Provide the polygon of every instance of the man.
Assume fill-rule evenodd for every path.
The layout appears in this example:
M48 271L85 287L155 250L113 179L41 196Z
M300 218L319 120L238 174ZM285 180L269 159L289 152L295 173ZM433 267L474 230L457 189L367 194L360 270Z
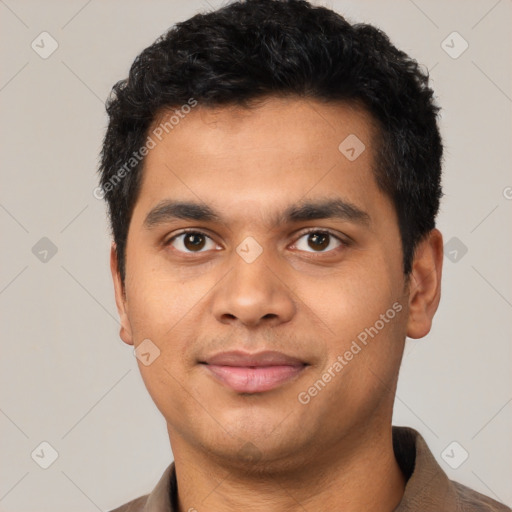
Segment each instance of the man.
M152 492L115 510L120 511L366 511L501 511L509 508L447 478L417 431L391 425L394 396L406 336L419 339L428 333L439 302L443 249L442 236L434 226L439 203L442 148L432 90L416 62L394 47L382 32L368 25L351 25L338 14L300 0L246 0L180 23L137 57L126 80L117 83L107 107L110 120L102 152L100 193L108 202L114 236L111 263L123 342L134 346L145 385L166 421L174 459Z

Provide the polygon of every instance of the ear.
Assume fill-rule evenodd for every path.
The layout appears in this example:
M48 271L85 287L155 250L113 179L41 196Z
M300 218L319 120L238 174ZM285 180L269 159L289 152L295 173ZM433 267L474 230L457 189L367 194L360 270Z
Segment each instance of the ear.
M433 229L418 245L414 255L409 283L409 312L407 328L407 336L411 338L420 338L426 336L431 329L432 321L440 300L443 257L443 242L442 235L437 229Z
M110 265L114 287L116 303L121 325L120 332L120 336L123 341L129 345L133 345L133 341L131 328L128 316L127 304L124 287L118 267L117 249L115 243L113 242L111 247L110 260Z

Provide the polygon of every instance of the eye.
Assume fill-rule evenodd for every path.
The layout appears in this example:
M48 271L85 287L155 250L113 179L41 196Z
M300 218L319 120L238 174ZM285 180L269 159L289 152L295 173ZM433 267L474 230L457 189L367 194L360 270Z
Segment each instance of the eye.
M294 247L300 250L308 252L328 252L335 249L345 244L338 237L328 231L320 230L314 230L303 234L295 243Z
M169 246L173 246L173 248L181 252L190 253L194 253L204 252L208 250L215 249L217 245L209 236L204 233L197 231L186 231L174 236L167 241L165 245Z

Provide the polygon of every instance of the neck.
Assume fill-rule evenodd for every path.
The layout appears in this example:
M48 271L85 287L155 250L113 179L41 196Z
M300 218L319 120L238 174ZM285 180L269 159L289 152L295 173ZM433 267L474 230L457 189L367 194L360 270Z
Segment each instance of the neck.
M179 492L178 496L179 512L210 510L227 512L243 510L249 512L265 510L271 512L291 512L309 510L342 510L346 512L391 512L397 507L404 493L405 479L393 454L391 424L377 435L373 432L345 438L337 446L331 448L325 455L303 456L302 464L290 464L287 469L276 472L252 472L234 471L226 464L216 461L202 451L193 450L174 433L172 445Z

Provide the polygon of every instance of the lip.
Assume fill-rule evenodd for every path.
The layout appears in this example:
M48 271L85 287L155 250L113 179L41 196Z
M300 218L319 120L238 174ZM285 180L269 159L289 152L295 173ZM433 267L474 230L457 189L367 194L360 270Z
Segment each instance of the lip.
M219 353L201 362L207 371L218 380L238 393L258 393L272 390L295 378L309 365L299 359L274 351L267 351L251 354L240 351L231 351Z

